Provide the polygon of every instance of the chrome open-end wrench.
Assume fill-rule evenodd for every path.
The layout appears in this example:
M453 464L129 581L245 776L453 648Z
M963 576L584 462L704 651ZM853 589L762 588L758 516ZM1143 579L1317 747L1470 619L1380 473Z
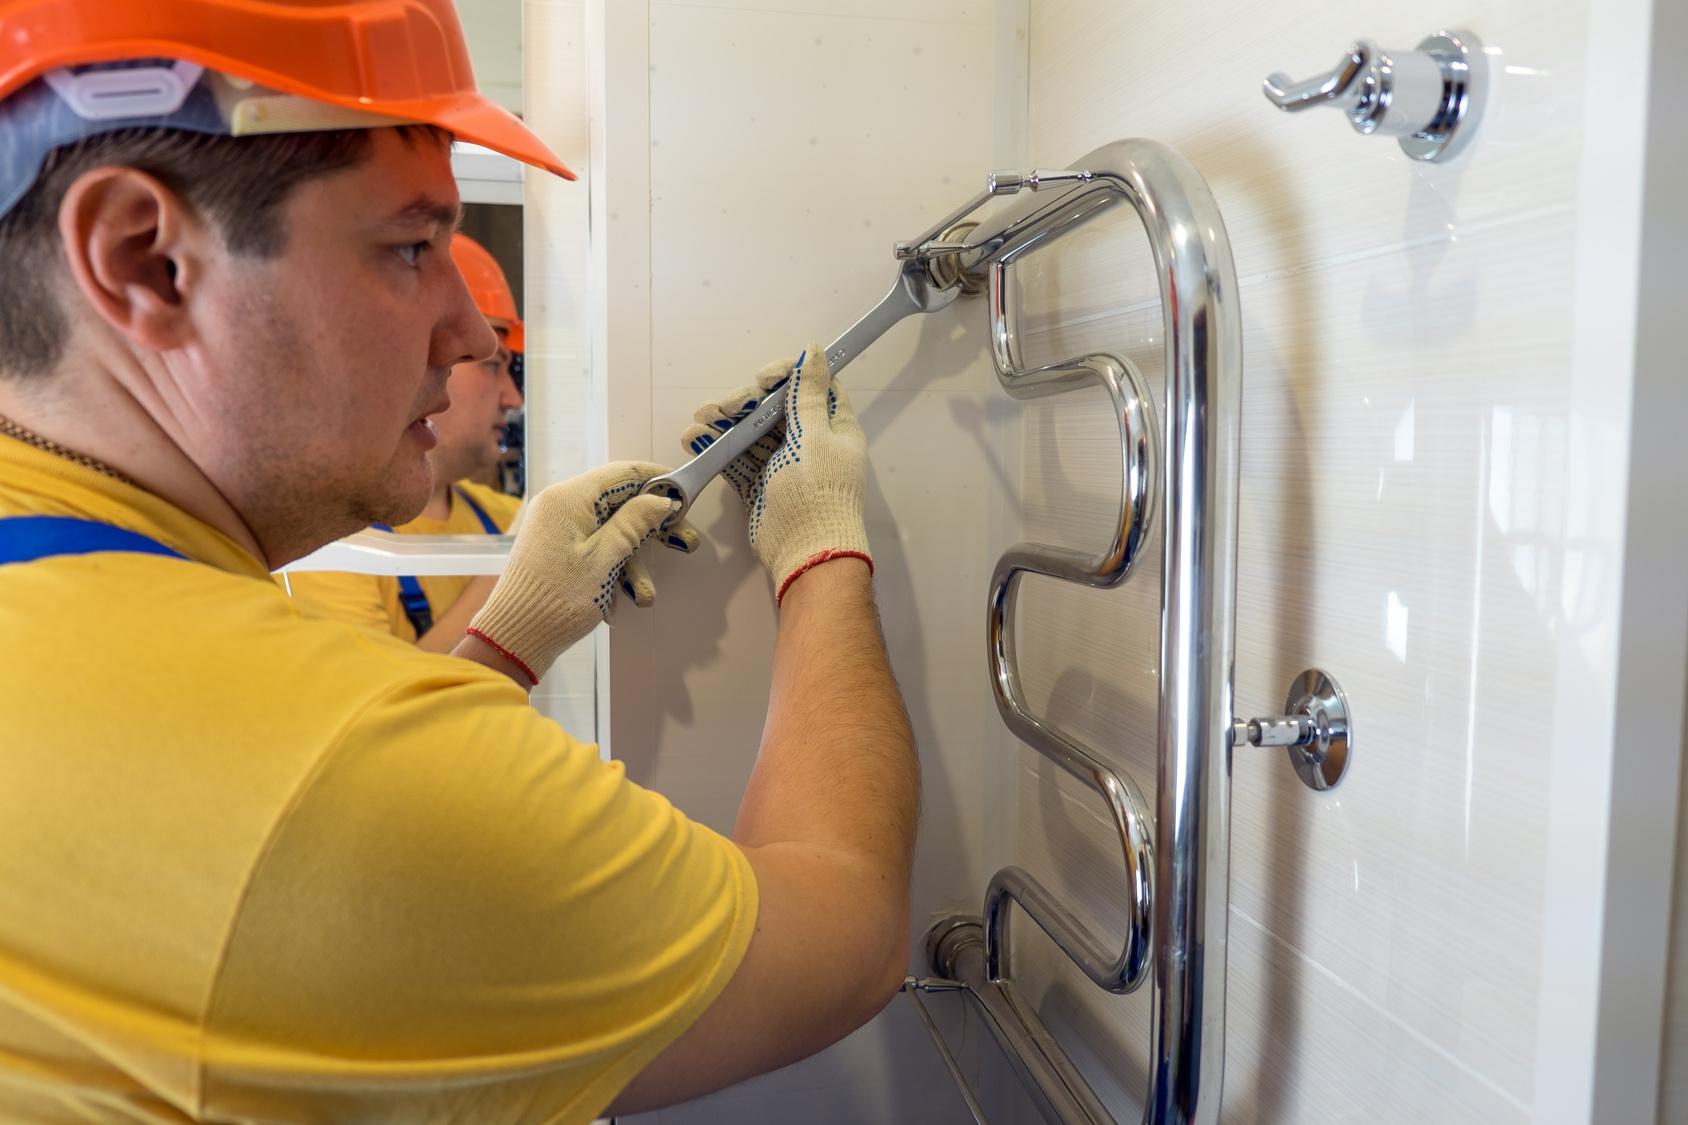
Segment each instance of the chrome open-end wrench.
M752 412L719 437L708 448L676 470L646 482L640 495L665 495L680 502L680 506L663 526L670 526L684 516L703 489L770 428L785 416L785 380L776 386ZM912 314L935 312L950 305L962 291L959 285L940 290L932 286L924 260L905 261L891 290L875 307L826 348L827 363L834 376L896 323Z

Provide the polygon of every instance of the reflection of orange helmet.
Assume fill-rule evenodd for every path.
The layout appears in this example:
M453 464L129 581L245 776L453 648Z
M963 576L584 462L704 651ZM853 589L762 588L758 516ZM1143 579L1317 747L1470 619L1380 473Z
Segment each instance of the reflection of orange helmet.
M451 0L0 0L0 100L56 68L129 59L179 59L276 90L357 111L434 125L465 139L573 180L574 176L520 120L476 91L465 40Z
M454 233L450 248L452 259L465 280L477 308L494 326L508 329L506 342L511 351L519 354L525 351L525 334L522 322L518 316L513 294L504 273L489 251L463 233Z

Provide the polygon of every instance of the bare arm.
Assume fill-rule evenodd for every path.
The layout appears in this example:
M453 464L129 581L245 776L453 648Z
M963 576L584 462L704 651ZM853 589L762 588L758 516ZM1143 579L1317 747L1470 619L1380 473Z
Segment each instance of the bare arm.
M502 653L480 638L473 635L464 635L451 651L453 655L479 663L507 677L524 691L530 693L535 685L528 677L524 670Z
M908 958L909 884L918 810L918 762L906 713L887 661L865 563L841 558L811 570L791 585L782 605L768 716L757 762L740 808L734 836L755 871L761 900L755 935L733 979L707 1012L620 1094L612 1110L623 1114L673 1104L805 1057L840 1039L878 1013L900 985Z

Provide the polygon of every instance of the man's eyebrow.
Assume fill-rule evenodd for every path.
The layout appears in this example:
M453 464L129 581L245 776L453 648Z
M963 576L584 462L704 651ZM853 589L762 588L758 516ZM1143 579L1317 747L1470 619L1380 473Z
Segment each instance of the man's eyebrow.
M461 203L451 204L426 196L419 196L383 220L386 225L409 226L432 223L454 232L460 223L463 209Z

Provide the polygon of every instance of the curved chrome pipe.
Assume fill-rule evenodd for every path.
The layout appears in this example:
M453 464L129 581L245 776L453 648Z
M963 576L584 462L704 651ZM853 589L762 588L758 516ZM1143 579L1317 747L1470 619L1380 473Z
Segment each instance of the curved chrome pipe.
M1067 549L1022 544L1003 558L993 577L989 615L991 670L999 711L1017 735L1104 794L1120 833L1130 879L1129 931L1121 956L1111 959L1092 935L1026 874L1010 867L993 879L986 903L987 960L990 979L1000 979L1009 962L1008 902L1018 900L1092 979L1109 988L1142 973L1142 923L1151 919L1156 1008L1146 1123L1217 1123L1222 1089L1241 350L1235 269L1221 217L1207 185L1182 157L1154 141L1128 140L1103 147L1075 162L1081 173L1053 187L1026 195L971 233L962 266L991 271L992 345L1003 384L1017 398L1054 392L1116 372L1112 386L1125 437L1131 420L1123 389L1136 373L1124 363L1100 356L1023 372L1007 270L1018 257L1074 229L1120 201L1130 202L1143 222L1155 262L1166 320L1167 419L1161 476L1166 486L1155 843L1151 850L1137 796L1128 782L1027 711L1019 688L1011 625L1017 578L1028 571L1104 587L1124 580L1154 509L1144 503L1139 523L1132 512L1132 453L1126 454L1127 491L1114 547L1097 559Z
M992 979L988 973L983 930L976 919L949 918L934 925L926 936L927 956L935 971L951 979L971 996L992 1035L1004 1049L1004 1055L1045 1120L1070 1125L1117 1125L1107 1108L1040 1019L1034 1005L1025 1000L1011 982ZM958 1085L966 1090L965 1081L958 1079Z
M992 980L1002 980L1008 968L1010 902L1017 901L1098 986L1117 993L1134 991L1146 978L1152 951L1150 937L1154 857L1146 803L1131 780L1101 762L1091 752L1031 712L1021 687L1014 641L1015 606L1020 580L1030 572L1094 587L1116 586L1127 577L1148 533L1155 506L1156 447L1151 402L1135 370L1113 356L1097 355L1023 372L998 366L1003 385L1017 397L1036 397L1099 381L1108 391L1120 429L1124 486L1113 542L1098 556L1044 544L1020 544L1000 558L992 578L987 628L993 691L1002 719L1018 737L1102 795L1122 848L1128 885L1126 932L1121 950L1115 956L1029 873L1010 866L991 880L985 901L986 971ZM994 337L1005 277L994 269L990 278Z

